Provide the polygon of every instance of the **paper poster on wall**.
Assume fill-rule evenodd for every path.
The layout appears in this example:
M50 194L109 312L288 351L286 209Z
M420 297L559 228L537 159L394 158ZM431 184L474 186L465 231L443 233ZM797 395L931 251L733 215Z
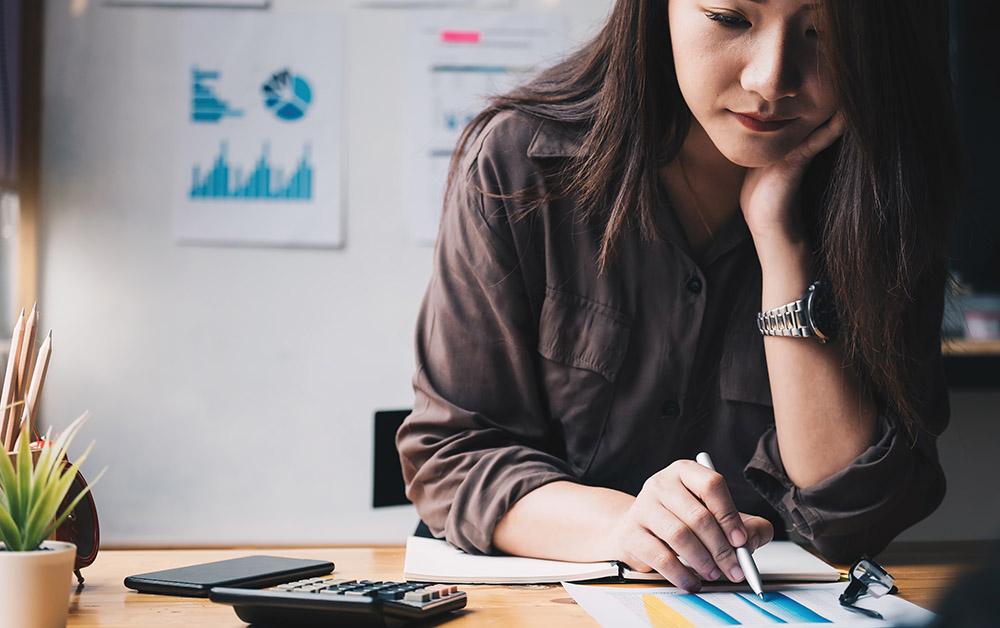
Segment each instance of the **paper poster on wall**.
M403 194L408 234L413 241L431 244L436 237L448 167L455 144L463 127L484 105L489 95L502 92L527 79L536 71L557 60L564 52L568 22L567 16L551 14L484 13L480 14L435 12L409 16L406 50L408 62L406 98L404 102L406 126L403 173Z
M512 0L356 0L356 5L363 7L412 8L434 7L439 8L445 7L449 8L460 7L465 8L480 7L487 8L508 7L512 5Z
M341 183L341 125L343 102L343 25L341 16L326 14L237 13L214 11L193 13L184 17L183 49L178 70L183 76L185 91L176 97L181 143L176 170L175 237L182 243L279 246L336 247L344 243Z
M202 7L225 8L266 8L271 0L106 0L105 4L111 6L145 6L168 7L174 6L181 7Z

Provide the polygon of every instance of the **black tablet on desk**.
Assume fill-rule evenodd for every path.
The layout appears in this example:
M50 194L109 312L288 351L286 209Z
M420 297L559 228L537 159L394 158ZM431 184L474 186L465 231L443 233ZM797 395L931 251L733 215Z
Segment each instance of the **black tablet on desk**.
M212 587L262 588L297 580L329 574L334 570L334 563L326 561L258 555L199 564L129 576L123 581L126 587L145 593L200 597L207 597Z

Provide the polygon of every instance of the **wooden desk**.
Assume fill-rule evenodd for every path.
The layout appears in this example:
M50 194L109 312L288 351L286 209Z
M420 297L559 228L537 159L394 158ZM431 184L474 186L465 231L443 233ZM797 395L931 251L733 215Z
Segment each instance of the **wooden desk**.
M94 564L83 571L87 584L72 597L68 628L99 628L178 626L241 628L245 626L228 606L214 604L204 599L139 594L125 588L122 581L127 575L252 554L267 554L331 560L336 564L338 577L383 580L402 580L404 547L345 547L304 549L276 548L189 550L102 550ZM544 626L597 626L559 585L494 586L462 586L469 596L469 606L444 625L455 628L491 625L509 628ZM989 543L905 543L892 546L878 558L896 578L903 598L932 610L942 594L968 566L981 558Z

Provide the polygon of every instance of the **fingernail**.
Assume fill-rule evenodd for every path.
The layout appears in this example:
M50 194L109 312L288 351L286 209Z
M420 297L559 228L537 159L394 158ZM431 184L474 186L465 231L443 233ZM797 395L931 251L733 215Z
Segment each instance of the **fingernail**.
M746 544L747 538L745 534L742 530L736 529L731 532L731 541L734 547L741 547Z
M715 568L708 574L708 579L714 581L718 579L721 575L721 571L717 568Z
M735 566L730 573L732 582L739 582L744 579L744 575L742 570L739 566Z

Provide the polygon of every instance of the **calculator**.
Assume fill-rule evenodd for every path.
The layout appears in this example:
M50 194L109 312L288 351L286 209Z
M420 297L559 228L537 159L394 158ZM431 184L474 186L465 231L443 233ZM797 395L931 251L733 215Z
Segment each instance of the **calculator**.
M282 584L265 589L213 587L208 595L211 601L233 606L238 617L245 622L263 626L339 626L393 628L432 618L439 618L466 606L468 596L453 585L423 583L336 579L331 576L308 578Z

